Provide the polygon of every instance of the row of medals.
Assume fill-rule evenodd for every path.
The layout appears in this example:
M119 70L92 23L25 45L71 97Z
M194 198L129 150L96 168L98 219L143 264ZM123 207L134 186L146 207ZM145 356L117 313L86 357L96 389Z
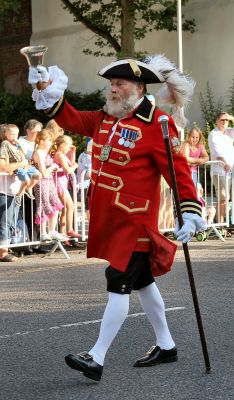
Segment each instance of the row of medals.
M129 147L131 149L135 147L135 141L136 141L138 136L138 132L129 130L130 129L123 128L121 131L121 137L118 141L118 144L123 146L127 148Z
M123 128L121 131L121 136L119 140L118 139L118 144L127 148L133 149L135 146L135 141L137 140L138 136L138 132L129 130L130 129ZM102 147L100 156L100 160L103 162L108 160L110 155L112 148L113 147L108 144Z

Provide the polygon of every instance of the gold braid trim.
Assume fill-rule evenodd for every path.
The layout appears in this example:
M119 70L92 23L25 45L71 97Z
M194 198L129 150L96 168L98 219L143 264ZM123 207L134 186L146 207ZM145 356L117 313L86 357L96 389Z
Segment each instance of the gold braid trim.
M52 106L52 109L48 110L50 111L46 113L50 118L54 118L53 117L59 110L63 102L64 98L64 96L62 96L59 100L54 108Z
M140 77L141 75L141 71L135 60L128 59L128 62L135 76Z

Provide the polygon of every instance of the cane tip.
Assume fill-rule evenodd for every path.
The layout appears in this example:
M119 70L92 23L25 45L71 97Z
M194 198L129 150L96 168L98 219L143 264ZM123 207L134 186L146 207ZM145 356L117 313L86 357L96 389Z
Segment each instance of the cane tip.
M206 373L209 374L212 372L211 369L211 367L209 366L207 367L206 368Z

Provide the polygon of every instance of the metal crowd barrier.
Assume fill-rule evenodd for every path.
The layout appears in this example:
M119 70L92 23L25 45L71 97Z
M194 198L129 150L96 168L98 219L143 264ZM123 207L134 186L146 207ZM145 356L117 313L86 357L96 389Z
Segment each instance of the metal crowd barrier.
M224 240L224 236L221 229L229 227L230 223L233 224L234 218L234 209L232 201L226 202L225 211L225 218L224 222L220 222L219 208L220 202L219 195L217 196L214 190L213 182L213 178L210 174L211 165L218 164L224 164L220 161L209 161L198 168L198 180L203 188L203 198L205 202L204 213L204 217L208 220L209 214L209 210L216 210L213 220L208 223L208 232L213 231L219 239ZM33 200L30 204L30 210L25 208L24 196L22 196L22 205L18 220L14 220L13 229L15 235L9 241L6 237L7 244L0 244L0 248L8 247L9 248L19 248L27 246L39 246L43 243L36 237L34 220L32 219L31 227L26 227L26 223L19 226L18 221L25 221L25 214L30 212L33 217ZM84 243L87 239L88 222L86 217L84 181L85 171L81 174L81 181L78 185L75 173L70 174L72 183L72 196L74 204L74 229L81 232L81 239ZM159 226L160 232L164 234L173 235L175 223L173 209L173 198L172 191L162 178L161 193L161 201L159 215ZM69 257L61 241L53 241L53 246L49 254L51 254L59 247L67 259ZM234 169L233 167L231 182L231 186L232 200L234 197ZM228 198L228 174L225 174L226 184L226 198ZM80 204L80 212L78 208L77 193L79 190L81 195ZM8 173L0 173L7 180ZM31 236L28 235L28 228L32 232ZM39 226L39 233L41 233L41 226Z
M234 208L233 204L234 200L234 167L233 165L232 173L231 188L231 221L230 219L231 225L234 225Z
M82 241L86 241L87 239L87 226L86 211L87 211L85 207L85 193L84 180L86 172L85 169L81 174L81 182L77 183L76 186L76 191L81 193L81 202L80 200L81 205L81 214L79 218L78 216L78 219L77 224L78 222L77 228L80 224L81 225L81 229Z
M13 221L12 231L15 233L12 237L8 239L8 235L4 238L4 243L0 241L0 248L14 248L18 249L30 246L36 246L47 245L52 244L52 247L48 254L48 255L52 254L58 247L60 249L66 258L70 258L63 245L63 242L58 240L53 240L50 242L43 242L40 240L41 234L41 223L38 228L34 221L34 217L33 200L30 201L30 207L25 208L25 196L22 196L22 203L19 212L18 218ZM79 225L78 222L77 193L77 184L75 172L70 175L70 180L72 188L72 197L74 205L74 230L78 230ZM26 213L31 213L31 226L27 226L25 222L25 217ZM0 172L0 176L5 176L5 193L7 181L9 174L7 173ZM6 206L5 210L6 214L6 222L7 220L7 213L8 211ZM31 231L31 235L29 235L29 231ZM79 239L71 239L77 241ZM83 239L83 233L82 235L82 241Z
M213 182L213 177L210 171L212 165L223 165L223 161L209 161L202 165L198 169L198 190L201 184L203 191L203 197L205 204L203 208L203 215L207 222L208 220L207 229L207 233L203 235L197 235L197 240L203 240L209 236L213 231L220 240L224 241L225 232L222 229L230 227L230 219L234 222L234 207L232 207L232 202L226 200L225 209L225 217L224 221L221 221L220 216L220 196L215 193ZM172 192L167 184L166 184L164 179L162 179L161 188L161 198L159 216L159 228L162 233L167 234L173 234L174 228L173 199ZM225 172L225 184L226 198L229 199L228 180L228 174ZM233 167L231 183L232 200L234 197L234 169Z
M208 221L209 214L206 211L213 211L215 214L211 222L207 224L207 228L208 236L213 231L218 238L224 241L224 233L222 232L222 228L228 228L230 224L230 207L231 209L231 220L234 221L234 208L232 207L230 202L226 202L225 211L225 221L221 223L219 212L215 212L219 207L220 201L219 196L216 196L213 183L213 179L210 175L210 166L215 164L220 165L225 164L221 161L209 161L198 168L198 182L202 185L204 194L203 196L206 206L204 209L204 218ZM162 177L161 192L161 201L159 215L159 228L160 232L169 236L173 234L175 226L173 207L173 195L171 190L165 180ZM81 227L82 241L87 241L87 225L88 225L86 217L84 181L85 171L81 174L81 182L76 186L78 191L81 193L81 199L80 203L81 212L77 214L78 216L78 227ZM231 186L232 196L232 200L234 197L234 174L233 172ZM226 199L228 196L228 174L225 174L226 184Z

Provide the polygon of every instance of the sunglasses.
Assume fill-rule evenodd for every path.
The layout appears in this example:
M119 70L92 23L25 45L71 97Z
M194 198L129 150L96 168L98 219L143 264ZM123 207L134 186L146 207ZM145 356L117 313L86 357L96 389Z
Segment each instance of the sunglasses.
M226 119L220 119L220 121L224 121L228 122L230 120Z

